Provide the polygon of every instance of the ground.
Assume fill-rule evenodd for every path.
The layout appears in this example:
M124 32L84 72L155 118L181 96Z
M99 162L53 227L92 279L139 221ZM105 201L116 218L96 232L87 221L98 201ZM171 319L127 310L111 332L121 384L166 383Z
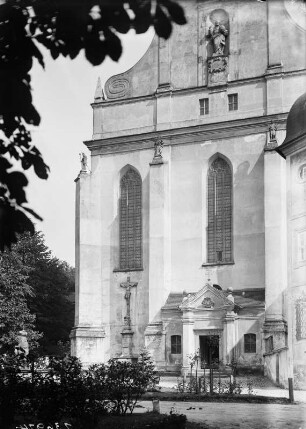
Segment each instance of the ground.
M277 386L274 384L267 378L263 376L251 376L247 377L236 377L237 382L241 383L242 387L242 394L248 394L248 389L246 384L247 380L251 380L252 388L252 394L257 395L276 397L282 397L289 398L288 390ZM173 392L177 391L176 387L178 383L178 378L171 376L161 376L159 384L162 392ZM306 402L306 391L300 390L294 390L294 397L295 401L302 402Z
M206 423L212 429L306 429L306 403L296 403L291 405L269 404L226 403L172 402L168 401L164 401L160 403L161 413L175 412L181 414L185 414L190 422ZM137 412L141 410L145 411L152 410L152 402L144 401L139 404L144 408L137 409Z
M166 401L160 402L160 409L162 413L168 413L173 412L186 415L189 422L198 422L201 429L201 424L205 424L212 429L306 429L306 391L294 391L294 395L295 403L286 405L278 404L261 404L208 402L204 403L198 402L180 402ZM289 397L288 390L277 387L271 381L264 377L260 376L252 376L253 393L257 395L277 397ZM176 391L177 377L161 377L160 384L162 391ZM152 402L148 401L144 401L139 404L143 407L136 410L143 411L152 410ZM237 381L241 382L242 385L246 385L246 378L241 377L237 377ZM247 388L244 387L242 393L247 393Z

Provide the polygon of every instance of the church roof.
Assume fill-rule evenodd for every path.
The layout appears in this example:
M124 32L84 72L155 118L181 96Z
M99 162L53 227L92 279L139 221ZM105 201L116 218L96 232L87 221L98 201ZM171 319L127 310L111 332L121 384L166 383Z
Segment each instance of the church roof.
M295 142L299 139L304 136L306 139L306 92L298 98L292 106L288 115L286 127L287 131L286 133L286 137L283 143L276 149L278 153L285 157L287 153L287 149Z
M250 289L234 290L232 293L234 297L234 303L242 309L247 309L256 307L260 307L264 306L265 300L265 289L255 288L257 289ZM168 295L167 300L165 304L162 308L162 310L172 310L179 309L179 306L182 304L183 298L188 295L185 293L179 293L173 292ZM192 292L187 294L190 296L195 296L198 292ZM222 291L225 297L229 294L225 291Z

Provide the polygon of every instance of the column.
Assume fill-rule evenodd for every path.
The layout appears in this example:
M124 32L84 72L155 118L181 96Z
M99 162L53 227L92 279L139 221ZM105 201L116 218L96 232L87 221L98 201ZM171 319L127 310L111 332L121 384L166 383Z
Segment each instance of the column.
M195 352L195 346L194 323L194 318L193 311L188 310L184 311L182 320L183 326L183 346L182 350L183 360L182 374L185 375L190 371L189 358L186 356Z
M283 315L283 304L284 294L287 284L287 260L286 249L287 245L286 222L286 177L285 160L281 157L273 150L266 150L264 153L264 205L265 227L265 294L266 306L265 321L263 329L265 339L271 336L273 337L273 349L277 349L285 346L287 327Z

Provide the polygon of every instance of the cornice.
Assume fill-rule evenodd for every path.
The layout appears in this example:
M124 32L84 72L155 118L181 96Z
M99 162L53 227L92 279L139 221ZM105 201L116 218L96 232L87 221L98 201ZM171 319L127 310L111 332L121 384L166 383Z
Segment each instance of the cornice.
M114 99L105 100L91 103L93 109L103 106L104 107L111 105L121 105L150 100L163 96L171 95L173 96L201 92L206 91L210 94L219 90L216 88L208 88L206 84L205 86L200 86L184 88L174 88L172 87L168 90L161 93L157 92L152 94L147 95L128 98ZM301 75L306 74L306 67L305 69L286 71L279 71L278 69L274 72L266 73L260 76L256 76L247 78L228 81L223 90L224 91L237 86L241 85L245 85L258 82L264 82L268 79L279 78L284 78L296 75Z
M284 158L285 158L300 151L301 150L305 149L306 145L306 133L303 133L302 135L295 139L290 140L277 147L275 150L278 153Z
M281 114L268 115L264 116L226 121L208 124L202 124L194 126L176 128L139 134L134 134L117 137L85 141L84 143L93 155L120 153L142 150L151 149L155 139L159 138L163 140L165 146L170 146L182 144L191 144L208 140L213 140L228 139L241 136L256 134L266 133L271 120L278 124L278 129L285 129L287 113L279 113Z

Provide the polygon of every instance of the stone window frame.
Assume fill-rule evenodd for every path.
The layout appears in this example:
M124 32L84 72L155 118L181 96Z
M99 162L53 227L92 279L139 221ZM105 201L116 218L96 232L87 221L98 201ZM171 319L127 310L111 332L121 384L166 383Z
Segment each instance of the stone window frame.
M292 258L293 266L294 268L298 268L306 265L306 258L305 239L306 227L301 227L303 228L298 228L293 230L292 233Z
M237 111L238 109L238 93L234 93L232 94L228 94L228 105L229 111Z
M182 336L180 335L171 335L170 340L171 350L171 354L182 354Z
M113 271L135 271L143 269L142 252L142 183L142 179L138 171L130 165L120 180L119 214L119 268L117 268Z
M298 182L302 183L306 182L306 163L303 163L303 164L299 166L298 171Z
M256 353L256 339L257 341L256 334L254 333L246 333L248 334L244 334L244 353L248 354L251 353Z
M234 264L233 257L233 175L231 163L220 154L216 154L212 159L209 166L207 174L207 260L202 266L215 265L219 265ZM222 196L219 199L218 195Z
M295 301L295 323L296 339L297 341L304 340L306 339L306 297L304 296Z
M205 97L207 98L203 98L199 99L200 115L200 116L204 116L209 114L209 98Z

